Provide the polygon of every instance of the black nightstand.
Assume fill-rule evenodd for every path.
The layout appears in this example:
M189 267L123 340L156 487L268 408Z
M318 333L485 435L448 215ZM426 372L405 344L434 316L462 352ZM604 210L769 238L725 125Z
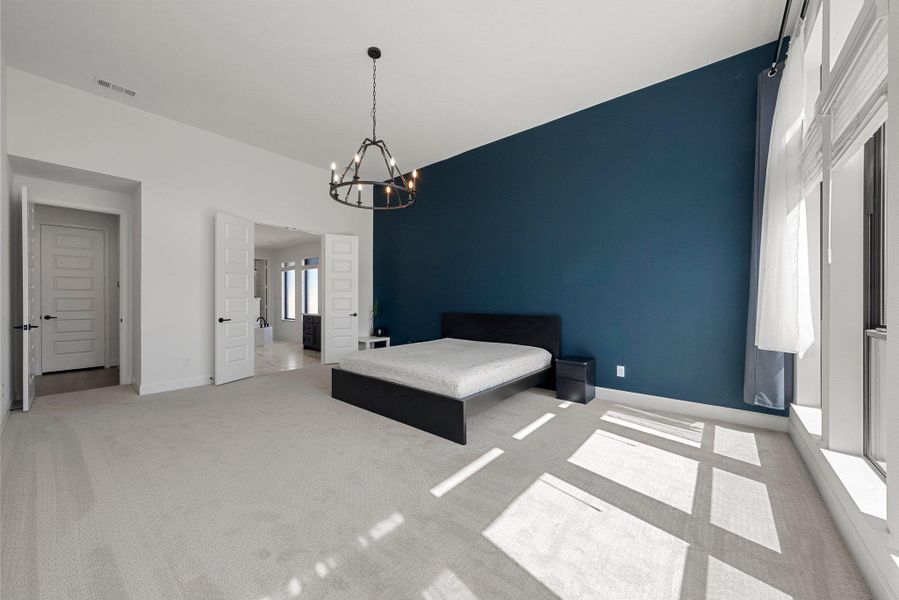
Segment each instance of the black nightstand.
M588 357L566 356L556 359L556 383L557 399L581 403L585 404L595 398L595 359Z

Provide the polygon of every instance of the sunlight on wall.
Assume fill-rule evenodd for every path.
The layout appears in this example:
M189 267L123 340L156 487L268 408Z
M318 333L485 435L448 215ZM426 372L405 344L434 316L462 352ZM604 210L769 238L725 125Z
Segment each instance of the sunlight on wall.
M686 542L631 515L551 475L545 473L508 506L482 534L562 600L589 598L593 599L674 600L679 598L688 546Z
M621 410L609 410L601 417L604 421L618 425L697 448L701 447L704 423L670 418L638 410L623 409Z
M453 571L449 569L444 569L427 589L422 591L422 598L425 600L478 600L477 597Z
M730 600L738 598L751 598L755 600L793 600L791 596L750 575L743 572L709 555L706 588L706 600Z
M754 433L741 431L719 426L715 426L714 431L714 453L745 462L757 466L761 466L755 435Z
M692 459L597 429L569 458L569 462L691 515L699 462Z
M715 525L747 540L754 542L777 552L781 552L776 526L766 484L714 467L713 472L710 522Z

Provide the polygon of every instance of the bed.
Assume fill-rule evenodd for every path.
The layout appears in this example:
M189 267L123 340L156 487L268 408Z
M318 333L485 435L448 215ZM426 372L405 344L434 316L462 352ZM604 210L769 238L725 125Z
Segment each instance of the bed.
M442 313L441 318L441 339L437 340L352 353L341 360L340 367L332 370L332 397L460 444L467 442L467 417L486 409L515 394L536 386L554 389L554 360L559 357L560 335L559 316L537 315L506 315L459 313Z

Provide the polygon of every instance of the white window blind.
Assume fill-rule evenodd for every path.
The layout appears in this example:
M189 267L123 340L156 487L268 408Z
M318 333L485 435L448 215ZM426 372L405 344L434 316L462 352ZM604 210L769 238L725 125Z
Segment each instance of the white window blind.
M832 115L832 161L834 166L838 166L842 160L852 156L886 120L887 38L887 21L885 15L878 15L876 2L866 2L855 23L831 75L830 82L822 96L820 103L822 113Z

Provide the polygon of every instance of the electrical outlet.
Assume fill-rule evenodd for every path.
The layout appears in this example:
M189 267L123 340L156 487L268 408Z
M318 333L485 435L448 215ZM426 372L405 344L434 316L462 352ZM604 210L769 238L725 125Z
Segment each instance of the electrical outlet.
M621 365L617 365L616 372L616 376L624 378L625 376L625 367Z

